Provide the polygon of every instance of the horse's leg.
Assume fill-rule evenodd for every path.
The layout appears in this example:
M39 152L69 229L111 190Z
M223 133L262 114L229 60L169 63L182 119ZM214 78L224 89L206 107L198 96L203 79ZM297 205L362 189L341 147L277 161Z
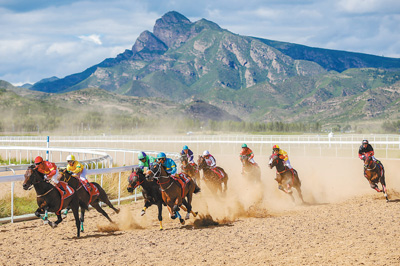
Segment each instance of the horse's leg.
M72 210L75 220L77 231L77 237L80 237L80 227L79 210L79 201L78 197L74 197L69 205L69 206Z
M113 223L113 222L106 212L100 207L99 202L100 201L95 201L91 203L92 207L94 208L100 213L104 216L112 223Z
M146 200L145 199L145 204L141 212L141 216L143 216L146 212L147 208L151 206L152 205L150 201Z
M168 205L167 204L167 208L170 214L171 219L176 219L176 214L177 213L173 212L172 208Z
M57 220L54 222L49 221L49 225L53 228L57 227L58 224L62 222L63 218L62 220L61 212L60 214L57 214Z
M380 179L380 181L382 185L382 190L387 201L389 201L387 191L385 179L385 174L383 166L382 167L382 175Z
M100 185L96 184L95 184L98 189L100 193L99 198L100 196L100 200L106 204L118 214L120 211L119 209L115 208L111 202L110 201L106 193L102 187Z
M80 222L80 228L81 232L84 232L84 223L85 209L81 207L81 216L79 220Z
M181 196L178 196L175 201L175 203L173 207L173 210L176 214L180 221L180 222L182 225L185 224L185 220L181 218L181 216L179 212L179 208L182 204L182 200ZM180 194L180 191L179 192Z
M162 201L158 201L157 203L158 211L158 218L160 225L160 230L163 230L162 221Z

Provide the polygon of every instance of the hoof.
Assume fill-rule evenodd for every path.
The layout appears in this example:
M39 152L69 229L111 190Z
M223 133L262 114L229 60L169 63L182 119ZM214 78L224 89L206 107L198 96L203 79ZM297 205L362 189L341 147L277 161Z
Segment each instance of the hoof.
M188 220L190 218L190 214L188 212L185 217L185 220Z
M52 222L49 222L49 224L53 229L57 227L57 224Z
M40 218L40 214L37 210L35 213L35 217L36 216Z
M176 215L172 215L174 216L171 216L171 219L176 219Z
M185 224L185 220L184 219L180 219L180 222L183 226Z
M146 213L145 212L143 209L141 212L141 216L142 216Z
M43 224L45 225L49 224L49 222L46 218L44 221L43 219Z

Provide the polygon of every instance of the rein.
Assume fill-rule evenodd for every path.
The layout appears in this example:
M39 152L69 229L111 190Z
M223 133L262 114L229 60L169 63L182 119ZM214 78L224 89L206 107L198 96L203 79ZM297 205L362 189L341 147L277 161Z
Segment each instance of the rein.
M39 195L37 195L37 198L43 197L44 196L51 192L54 188L54 187L50 189L50 190L43 194Z

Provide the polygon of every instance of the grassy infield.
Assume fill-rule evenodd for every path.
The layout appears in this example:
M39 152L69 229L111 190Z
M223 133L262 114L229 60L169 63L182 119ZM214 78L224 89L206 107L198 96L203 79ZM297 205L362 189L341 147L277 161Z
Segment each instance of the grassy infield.
M38 207L36 201L36 194L33 188L32 190L24 192L24 196L14 196L14 215L21 215L25 214L34 213ZM110 199L114 199L118 197L118 192L119 176L118 172L113 174L107 174L103 176L103 184L102 186L109 196ZM10 191L4 195L0 195L0 218L8 217L11 216L11 191ZM128 180L129 173L122 173L121 178L121 197L125 197L131 195L126 189L128 184L127 178ZM89 181L94 182L95 180L95 176L89 176ZM16 182L15 187L20 186L22 187L22 182ZM3 161L0 156L0 164L9 163L4 161ZM100 184L100 176L97 176L96 182ZM11 163L17 163L15 159L11 159ZM24 164L28 164L30 162L21 162Z

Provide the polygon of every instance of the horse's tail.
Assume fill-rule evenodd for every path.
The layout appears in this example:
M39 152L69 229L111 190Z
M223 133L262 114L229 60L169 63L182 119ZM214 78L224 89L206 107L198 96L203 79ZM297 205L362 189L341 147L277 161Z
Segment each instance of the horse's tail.
M110 201L108 197L108 195L105 191L101 186L99 186L101 185L95 182L90 182L95 185L99 191L100 192L99 199L106 204L111 208L115 210L115 208L111 202Z
M194 182L195 186L194 192L192 193L196 193L195 194L199 192L201 192L201 190L199 186L198 186L196 182Z

